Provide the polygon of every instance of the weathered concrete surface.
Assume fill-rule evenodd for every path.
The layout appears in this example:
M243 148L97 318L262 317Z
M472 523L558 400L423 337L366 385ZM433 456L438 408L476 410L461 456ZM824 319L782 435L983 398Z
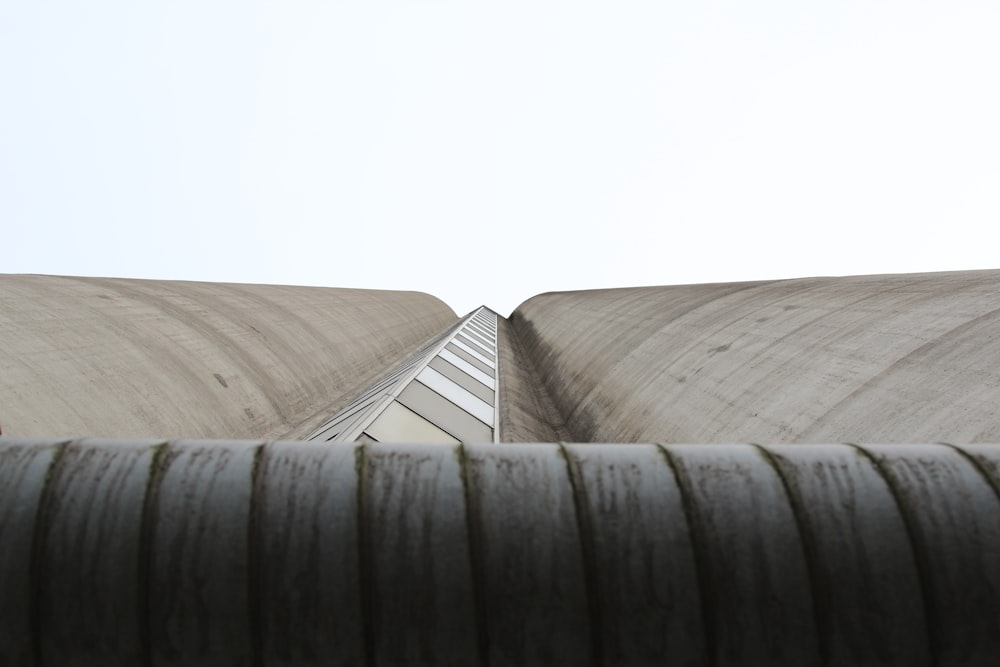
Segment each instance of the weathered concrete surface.
M454 313L436 297L414 292L141 280L5 275L0 276L0 425L4 434L130 437L274 437L310 427L310 417L320 418L349 400L387 368L456 320Z
M592 665L659 664L995 664L1000 645L1000 446L664 445L413 445L190 441L49 441L0 438L0 665L266 664Z
M576 441L707 443L758 441L779 443L866 442L1000 442L1000 271L966 272L803 279L768 282L633 288L541 294L521 304L511 317L512 324Z
M561 418L538 375L529 356L525 354L508 321L498 317L498 349L500 376L499 393L497 399L499 403L499 433L502 442L554 442L570 440L570 436L561 422Z

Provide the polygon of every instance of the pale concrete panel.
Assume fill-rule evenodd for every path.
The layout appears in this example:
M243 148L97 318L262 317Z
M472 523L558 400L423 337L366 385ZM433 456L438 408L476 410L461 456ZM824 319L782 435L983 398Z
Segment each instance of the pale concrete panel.
M1000 271L964 272L806 279L767 282L635 288L542 294L525 302L513 313L511 321L576 440L620 442L646 441L705 443L748 441L782 443L947 441L963 443L1000 441L1000 338L994 334L1000 322Z
M432 296L413 292L164 281L7 275L0 277L0 427L9 435L93 435L127 437L268 437L315 429L325 417L353 399L390 367L451 325L457 319L446 305Z

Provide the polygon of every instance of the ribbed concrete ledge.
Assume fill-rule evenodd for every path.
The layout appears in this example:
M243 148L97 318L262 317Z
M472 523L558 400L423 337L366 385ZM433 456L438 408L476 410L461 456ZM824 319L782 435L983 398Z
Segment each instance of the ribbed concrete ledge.
M0 441L0 665L246 664L774 664L992 664L1000 653L1000 446L895 445L885 446L484 445L480 446L331 445L218 441Z

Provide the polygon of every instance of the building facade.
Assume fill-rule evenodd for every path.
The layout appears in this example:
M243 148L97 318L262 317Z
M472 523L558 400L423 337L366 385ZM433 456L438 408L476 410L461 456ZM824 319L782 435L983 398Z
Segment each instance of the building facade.
M461 318L428 294L402 292L29 276L0 278L0 665L45 664L815 664L992 664L1000 653L1000 446L1000 271L595 290L537 295L505 318L483 307Z

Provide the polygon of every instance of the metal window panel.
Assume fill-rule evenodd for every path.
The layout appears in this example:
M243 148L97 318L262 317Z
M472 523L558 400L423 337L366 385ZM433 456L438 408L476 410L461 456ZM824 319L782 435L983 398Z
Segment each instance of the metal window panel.
M461 334L457 334L455 339L469 346L474 351L481 355L490 361L495 361L495 354L465 335Z
M471 338L476 341L482 341L483 345L491 349L495 350L496 343L494 338L482 333L475 329L469 327L464 330L461 333Z
M462 334L468 337L475 342L479 344L492 353L495 353L495 343L491 340L486 338L481 334L478 333L470 328L468 328L462 331Z
M448 378L441 373L429 367L422 370L416 378L445 398L454 403L467 412L489 425L493 426L493 405L480 399L457 383Z
M362 402L357 402L349 406L340 412L330 423L330 425L334 425L345 420L345 419L369 408L378 400L379 396L373 395L368 397Z
M495 382L494 377L489 374L484 372L471 363L450 350L446 348L441 350L439 357L444 360L453 365L487 387L491 389L495 388Z
M416 412L463 442L470 443L493 443L492 429L481 421L444 398L420 382L415 380L402 391L397 400L405 406Z
M453 342L446 344L446 349L457 355L490 377L495 379L495 372L493 368L472 354Z
M474 323L470 323L470 325L465 328L470 329L483 336L489 340L495 340L496 336L495 330L480 326Z
M372 406L376 401L378 397L366 397L364 401L357 401L348 406L341 411L306 438L308 440L328 440L340 434L344 429L347 423L355 421L356 417ZM339 429L332 435L330 435L330 430Z
M493 405L495 398L495 393L492 388L492 382L487 385L482 382L477 380L440 356L438 356L431 360L429 367L433 368L475 395L482 400L491 405Z
M366 433L376 440L382 442L417 443L458 443L459 441L411 410L393 400L386 408L366 429Z
M336 437L341 432L337 424L331 424L333 425L322 427L311 434L305 439L310 440L330 440Z
M494 360L477 351L457 337L448 344L453 345L463 350L492 369L496 368Z
M327 441L334 441L339 442L344 441L348 434L354 432L371 414L371 410L366 410L355 414L349 418L344 420L334 428L335 435L326 435L323 439ZM314 437L309 440L319 439Z

